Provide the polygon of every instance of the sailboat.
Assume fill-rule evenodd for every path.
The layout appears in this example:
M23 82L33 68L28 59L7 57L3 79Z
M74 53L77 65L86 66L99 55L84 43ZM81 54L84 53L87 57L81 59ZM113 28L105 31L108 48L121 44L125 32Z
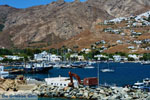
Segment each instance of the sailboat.
M105 72L109 73L107 72L111 73L109 72L114 72L114 70L109 68L109 61L108 64L108 68L101 69L101 72L107 73Z

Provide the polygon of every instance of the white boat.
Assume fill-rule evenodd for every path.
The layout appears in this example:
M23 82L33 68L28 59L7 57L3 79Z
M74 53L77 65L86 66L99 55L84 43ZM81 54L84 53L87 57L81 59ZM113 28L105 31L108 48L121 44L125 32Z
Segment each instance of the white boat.
M141 64L146 65L150 65L150 61L145 61L141 62Z
M91 65L96 64L96 61L89 61L88 64Z
M133 88L136 89L143 89L144 87L144 83L142 82L136 82L138 83L134 83Z
M114 70L112 69L102 69L101 72L114 72Z
M114 72L114 70L109 68L109 62L107 62L108 66L107 68L101 69L101 72Z
M88 69L89 68L90 69L94 68L94 66L88 65L87 65L83 68Z
M4 66L0 66L0 78L4 78L8 76L9 76L9 72L5 71L4 70Z
M143 83L147 85L150 85L150 78L145 78L144 80L143 78Z

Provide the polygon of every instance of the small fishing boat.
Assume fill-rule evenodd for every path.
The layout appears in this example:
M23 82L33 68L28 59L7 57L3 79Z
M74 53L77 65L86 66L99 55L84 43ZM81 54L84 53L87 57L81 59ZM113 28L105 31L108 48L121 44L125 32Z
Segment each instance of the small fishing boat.
M108 66L107 68L101 69L101 72L107 73L105 72L109 73L108 72L110 73L111 71L111 73L115 71L114 70L109 68L109 62L107 62Z
M134 82L133 88L136 89L143 89L144 87L144 83L142 82L136 82L135 84Z
M25 73L44 73L49 71L49 69L50 69L54 66L50 63L40 62L36 63L29 63L25 65L24 70Z
M112 69L102 69L101 72L114 72L114 70Z
M143 65L150 65L150 61L144 61L140 63Z

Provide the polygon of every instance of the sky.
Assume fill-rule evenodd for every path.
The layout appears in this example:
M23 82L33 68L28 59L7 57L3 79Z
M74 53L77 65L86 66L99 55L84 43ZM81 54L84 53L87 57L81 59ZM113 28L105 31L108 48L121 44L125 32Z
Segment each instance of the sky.
M51 3L53 1L58 1L56 0L0 0L0 5L7 5L17 8L26 8L39 5L45 5ZM75 0L64 0L67 2L72 2ZM87 1L85 0L79 0L82 2Z

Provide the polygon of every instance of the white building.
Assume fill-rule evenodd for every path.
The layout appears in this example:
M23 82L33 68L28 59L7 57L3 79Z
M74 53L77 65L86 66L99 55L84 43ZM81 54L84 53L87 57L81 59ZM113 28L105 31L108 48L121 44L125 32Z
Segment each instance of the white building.
M116 43L119 44L123 44L123 41L119 40L117 40Z
M133 46L129 46L128 49L132 49L132 50L136 48Z
M14 60L18 60L24 57L14 56L8 55L4 57L6 57L6 58Z
M34 54L34 60L39 61L53 61L51 62L61 61L61 57L54 54L46 53L48 52L44 51L43 52L38 54Z
M130 54L129 56L128 54L128 57L133 58L135 60L139 60L139 56L138 56L134 54Z
M84 47L81 51L86 53L87 55L90 51L91 53L91 49L85 48Z
M50 55L50 59L49 60L53 62L61 61L61 56L54 55Z
M50 78L45 78L45 81L47 85L49 85L61 87L67 87L70 82L71 82L69 77L64 77L58 76L60 77ZM78 87L78 83L77 80L73 80L74 86L74 87Z
M109 58L107 56L103 55L95 55L94 58L98 58L98 60L101 60L101 58Z
M79 61L83 61L84 60L84 56L83 55L79 55L78 58Z
M78 54L72 54L71 53L70 58L78 58Z
M122 58L120 55L114 55L113 57L115 62L120 62Z

